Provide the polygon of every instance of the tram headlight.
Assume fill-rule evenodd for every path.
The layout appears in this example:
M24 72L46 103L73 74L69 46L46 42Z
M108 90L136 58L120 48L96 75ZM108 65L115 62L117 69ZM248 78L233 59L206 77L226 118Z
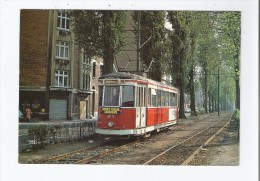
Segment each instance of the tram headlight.
M111 127L115 124L112 122L108 122L108 127L112 128Z

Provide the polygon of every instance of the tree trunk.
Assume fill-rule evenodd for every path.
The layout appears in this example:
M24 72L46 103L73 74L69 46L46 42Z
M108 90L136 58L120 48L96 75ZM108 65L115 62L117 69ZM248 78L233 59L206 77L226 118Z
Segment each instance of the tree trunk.
M235 75L235 79L236 95L236 100L235 104L237 110L238 108L240 111L240 85L239 70L240 70L239 65L239 54L237 53L234 57L235 60L233 61L235 61L234 66Z
M208 92L209 104L209 113L213 112L212 111L211 97L211 91Z
M185 87L183 83L183 81L181 81L180 84L180 105L179 114L179 118L186 119L184 106L185 104L185 94L184 87Z
M212 97L212 102L211 100L212 104L212 112L216 111L215 110L215 106L214 104L215 102L214 101L215 97L214 99L215 95L214 97L214 90L212 93L211 99Z
M111 21L113 14L112 12L108 11L104 11L104 13L102 17L102 22L104 27L103 38L103 58L104 68L103 73L106 74L111 73L113 72L114 54L114 40L111 38L113 37L111 27Z
M186 119L184 106L185 104L185 84L184 77L185 79L184 70L184 59L183 61L184 53L184 49L181 49L178 59L179 59L180 68L179 72L180 71L179 83L180 89L180 107L179 118L181 118Z
M239 81L239 77L237 77L235 81L236 87L236 109L239 109L240 111L240 90Z
M103 73L105 74L112 73L113 71L113 67L114 59L113 52L112 52L109 50L104 50L104 56L103 54L104 58L103 56L104 60L103 58L104 66ZM105 52L109 51L108 52L108 53Z
M239 68L239 66L237 62L235 65L235 74L236 72L235 79L236 94L236 102L235 106L236 104L236 109L239 109L240 111L240 83L239 85L240 79L238 74Z
M214 109L216 112L217 110L217 100L215 96L214 101L214 106L215 104Z
M205 74L204 77L205 75L204 79L205 83L204 81L205 86L204 84L205 88L204 86L204 103L205 113L208 113L208 109L207 102L208 101L207 96L208 89L207 88L207 71L205 67L204 69Z
M190 72L190 92L191 104L190 106L191 110L191 114L195 116L197 116L197 114L195 110L195 93L194 89L195 91L194 84L194 73L193 64Z

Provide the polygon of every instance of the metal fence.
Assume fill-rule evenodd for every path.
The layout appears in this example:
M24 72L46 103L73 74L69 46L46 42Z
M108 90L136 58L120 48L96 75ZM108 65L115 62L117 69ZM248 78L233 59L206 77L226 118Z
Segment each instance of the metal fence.
M88 121L84 122L73 123L63 124L51 124L37 125L32 127L28 129L28 133L21 136L19 136L19 152L26 151L34 149L39 149L44 148L47 144L51 144L67 142L71 142L81 140L90 136L94 134L97 122L95 121Z

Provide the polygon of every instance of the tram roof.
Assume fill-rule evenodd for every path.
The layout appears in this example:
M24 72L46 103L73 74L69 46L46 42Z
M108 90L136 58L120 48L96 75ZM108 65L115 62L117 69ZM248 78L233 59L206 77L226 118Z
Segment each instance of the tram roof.
M98 79L127 79L140 80L145 81L150 83L154 83L162 86L166 86L173 87L172 85L162 82L160 82L150 79L146 77L135 74L130 73L126 72L112 72L114 73L110 73L102 76Z

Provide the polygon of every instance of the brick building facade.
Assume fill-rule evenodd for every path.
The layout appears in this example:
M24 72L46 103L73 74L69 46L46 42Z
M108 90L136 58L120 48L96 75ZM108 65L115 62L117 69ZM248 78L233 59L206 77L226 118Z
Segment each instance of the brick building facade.
M46 118L51 120L68 119L83 119L97 117L98 90L97 81L102 69L102 59L98 58L88 57L86 53L76 44L73 31L71 27L71 18L67 15L65 11L53 10L21 10L20 33L20 69L19 92L19 109L23 112L28 105L32 108L35 117Z

